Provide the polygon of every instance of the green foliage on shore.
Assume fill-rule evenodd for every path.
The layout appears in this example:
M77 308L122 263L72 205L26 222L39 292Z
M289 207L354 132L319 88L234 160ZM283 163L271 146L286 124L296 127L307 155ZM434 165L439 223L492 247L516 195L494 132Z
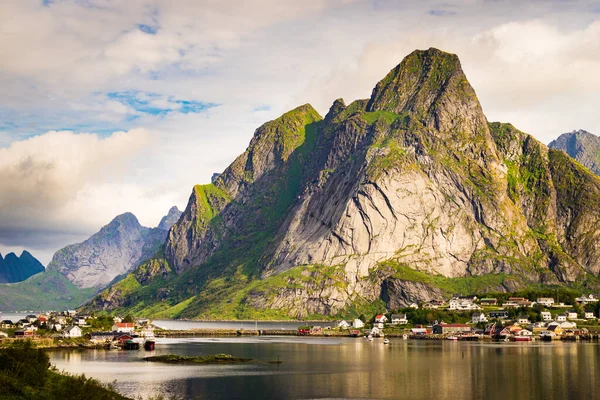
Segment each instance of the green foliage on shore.
M30 341L16 342L8 348L0 349L0 398L8 400L19 400L23 399L32 400L42 399L47 400L68 400L72 399L101 400L126 400L127 398L119 394L109 385L105 385L94 379L88 378L83 375L73 375L59 372L51 367L48 356L43 350L34 348Z

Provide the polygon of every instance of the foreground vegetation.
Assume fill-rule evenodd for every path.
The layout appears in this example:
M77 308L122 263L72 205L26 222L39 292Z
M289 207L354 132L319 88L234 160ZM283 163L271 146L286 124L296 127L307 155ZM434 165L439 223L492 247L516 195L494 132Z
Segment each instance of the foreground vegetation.
M100 400L113 400L128 399L116 392L111 385L105 385L94 379L88 378L83 375L72 375L57 371L50 364L48 355L42 350L34 347L30 341L19 341L7 348L0 349L0 398L8 400L15 399L43 399L47 400L58 399L62 400L77 399Z

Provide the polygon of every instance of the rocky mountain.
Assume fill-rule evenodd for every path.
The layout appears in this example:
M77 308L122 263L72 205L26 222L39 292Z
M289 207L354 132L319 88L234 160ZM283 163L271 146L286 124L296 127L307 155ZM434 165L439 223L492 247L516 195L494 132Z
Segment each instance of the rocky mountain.
M548 145L551 149L562 150L597 175L600 175L600 137L597 136L584 130L579 130L569 133L565 133L561 135L555 140Z
M155 228L143 227L132 213L125 213L116 217L107 225L102 228L88 239L81 243L70 245L56 252L48 266L49 270L58 271L79 288L93 288L100 289L112 282L115 278L128 272L142 261L152 257L165 242L169 228L177 221L181 213L176 207L172 207L167 215L161 219L159 226Z
M179 219L182 214L182 213L178 208L177 206L173 206L168 212L168 214L162 218L157 228L168 231Z
M23 251L20 257L13 253L8 253L4 259L0 253L0 283L10 283L21 282L38 273L45 271L44 266L34 257L28 251Z
M508 124L488 123L476 95L463 72L458 56L433 49L413 52L376 85L370 98L349 103L336 99L324 119L309 105L301 106L258 128L248 147L213 183L194 187L185 211L169 232L165 249L131 272L123 281L108 288L86 305L86 310L125 310L156 317L215 318L305 318L356 314L373 307L393 309L414 301L424 301L452 293L515 290L532 284L598 287L600 268L600 179L560 151L553 150Z

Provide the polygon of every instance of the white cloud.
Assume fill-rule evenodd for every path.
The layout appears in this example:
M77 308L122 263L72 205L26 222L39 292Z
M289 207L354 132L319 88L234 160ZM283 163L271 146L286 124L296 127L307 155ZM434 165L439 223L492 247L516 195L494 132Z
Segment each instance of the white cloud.
M121 212L133 211L147 227L155 224L172 204L184 207L193 184L208 182L212 173L222 171L247 145L257 126L306 101L325 114L335 98L342 97L347 101L369 97L376 82L415 48L437 47L458 54L490 120L507 121L547 142L563 131L584 128L600 134L597 94L600 90L600 15L593 1L539 1L535 2L467 0L451 3L439 1L302 1L263 0L250 2L178 0L82 1L57 0L47 8L39 1L7 0L0 3L0 85L3 89L0 110L0 249L35 246L44 254L87 236ZM200 112L183 113L181 100L220 104ZM144 111L140 105L164 111L155 113ZM67 129L92 133L83 134L60 131ZM130 95L130 100L109 94Z

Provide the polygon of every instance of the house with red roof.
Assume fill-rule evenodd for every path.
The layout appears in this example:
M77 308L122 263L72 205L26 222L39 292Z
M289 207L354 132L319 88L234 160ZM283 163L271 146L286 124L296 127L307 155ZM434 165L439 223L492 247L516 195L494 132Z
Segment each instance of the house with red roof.
M135 330L134 324L130 323L118 322L113 324L112 329L114 332L119 332L133 334Z

